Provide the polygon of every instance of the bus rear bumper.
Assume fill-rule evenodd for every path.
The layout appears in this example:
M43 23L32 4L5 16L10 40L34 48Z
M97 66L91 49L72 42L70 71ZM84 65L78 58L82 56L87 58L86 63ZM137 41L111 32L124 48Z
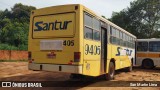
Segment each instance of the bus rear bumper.
M82 74L82 65L62 65L48 64L43 64L29 63L28 65L28 69L31 70L35 70L50 71L62 72L73 73Z

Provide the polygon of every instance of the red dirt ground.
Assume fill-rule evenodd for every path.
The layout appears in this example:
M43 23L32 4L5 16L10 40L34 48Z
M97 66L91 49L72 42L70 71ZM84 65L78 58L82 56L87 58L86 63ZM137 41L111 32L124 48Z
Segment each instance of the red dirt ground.
M71 75L68 73L51 72L39 71L34 71L28 70L28 66L27 68L28 63L26 62L0 62L0 81L64 81L60 83L61 84L67 84L65 81L70 80L69 76ZM121 82L126 81L160 81L160 69L158 68L157 68L153 70L141 69L138 67L137 67L131 72L125 72L122 70L116 71L115 79L111 81L120 81L119 84L119 85L123 84ZM100 80L96 80L99 78L97 76L96 78L90 78L97 81L96 82L92 83L85 83L84 86L80 87L61 87L45 88L46 89L50 89L54 90L61 89L70 89L75 90L73 89L88 90L109 90L130 90L160 90L160 87L122 87L124 86L120 87L109 87L104 85L107 83L108 83L108 81ZM0 88L0 90L8 90L10 89L15 90L20 89L18 90L24 89L28 89L32 90L34 88ZM35 88L39 90L44 89L44 88ZM116 84L113 82L109 82L110 85L111 84ZM96 87L97 86L99 87Z

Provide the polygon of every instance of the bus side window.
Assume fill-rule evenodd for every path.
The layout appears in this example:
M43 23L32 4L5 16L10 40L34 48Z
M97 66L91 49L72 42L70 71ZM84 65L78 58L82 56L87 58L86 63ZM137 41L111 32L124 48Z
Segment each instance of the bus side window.
M123 46L123 38L121 30L119 34L120 38L120 45Z
M93 38L92 33L92 29L85 27L85 38L87 38L92 39Z
M92 25L93 27L92 22L92 17L90 16L86 13L84 13L84 27L85 25L84 30L84 38L93 39L93 34Z
M84 24L87 26L92 27L92 17L85 13L84 14Z
M112 35L113 31L112 30L112 26L110 26L110 43L112 43Z
M93 19L93 38L94 40L98 40L99 42L100 38L100 21L98 19L94 18Z
M148 51L148 42L138 42L137 45L137 51Z
M117 28L116 30L116 44L119 45L120 45L120 37L119 34L120 32Z
M149 44L149 51L154 52L160 52L160 42L158 41L150 41Z
M100 21L94 17L84 12L84 38L87 38L88 39L100 41Z

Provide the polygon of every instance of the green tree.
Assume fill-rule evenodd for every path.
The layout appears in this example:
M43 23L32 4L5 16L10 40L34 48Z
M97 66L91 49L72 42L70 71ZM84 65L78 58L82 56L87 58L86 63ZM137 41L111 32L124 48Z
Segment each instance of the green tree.
M17 4L15 4L11 10L12 10L13 18L13 19L17 19L22 22L23 22L27 20L29 23L30 14L31 10L35 10L36 8L32 6L22 5L24 4L19 3Z
M119 12L116 12L112 14L112 16L111 21L123 28L137 36L139 38L156 38L160 36L156 33L159 33L160 27L160 1L158 0L138 0L130 3L131 7L130 7Z
M3 11L0 11L0 34L1 38L0 39L0 43L4 45L1 46L1 50L4 46L4 48L8 47L7 48L11 46L12 47L16 47L21 49L21 50L25 49L25 50L27 49L28 41L29 22L30 18L30 14L31 10L35 10L36 8L32 6L22 5L24 4L19 3L17 4L15 4L11 10L12 11L7 10L7 9Z

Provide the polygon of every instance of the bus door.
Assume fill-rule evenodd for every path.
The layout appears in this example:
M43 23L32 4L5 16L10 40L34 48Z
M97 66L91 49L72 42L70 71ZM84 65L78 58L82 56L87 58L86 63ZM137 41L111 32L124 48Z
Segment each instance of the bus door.
M107 29L103 27L101 27L101 64L100 62L101 66L100 64L101 68L101 73L105 73L106 72L107 58Z

